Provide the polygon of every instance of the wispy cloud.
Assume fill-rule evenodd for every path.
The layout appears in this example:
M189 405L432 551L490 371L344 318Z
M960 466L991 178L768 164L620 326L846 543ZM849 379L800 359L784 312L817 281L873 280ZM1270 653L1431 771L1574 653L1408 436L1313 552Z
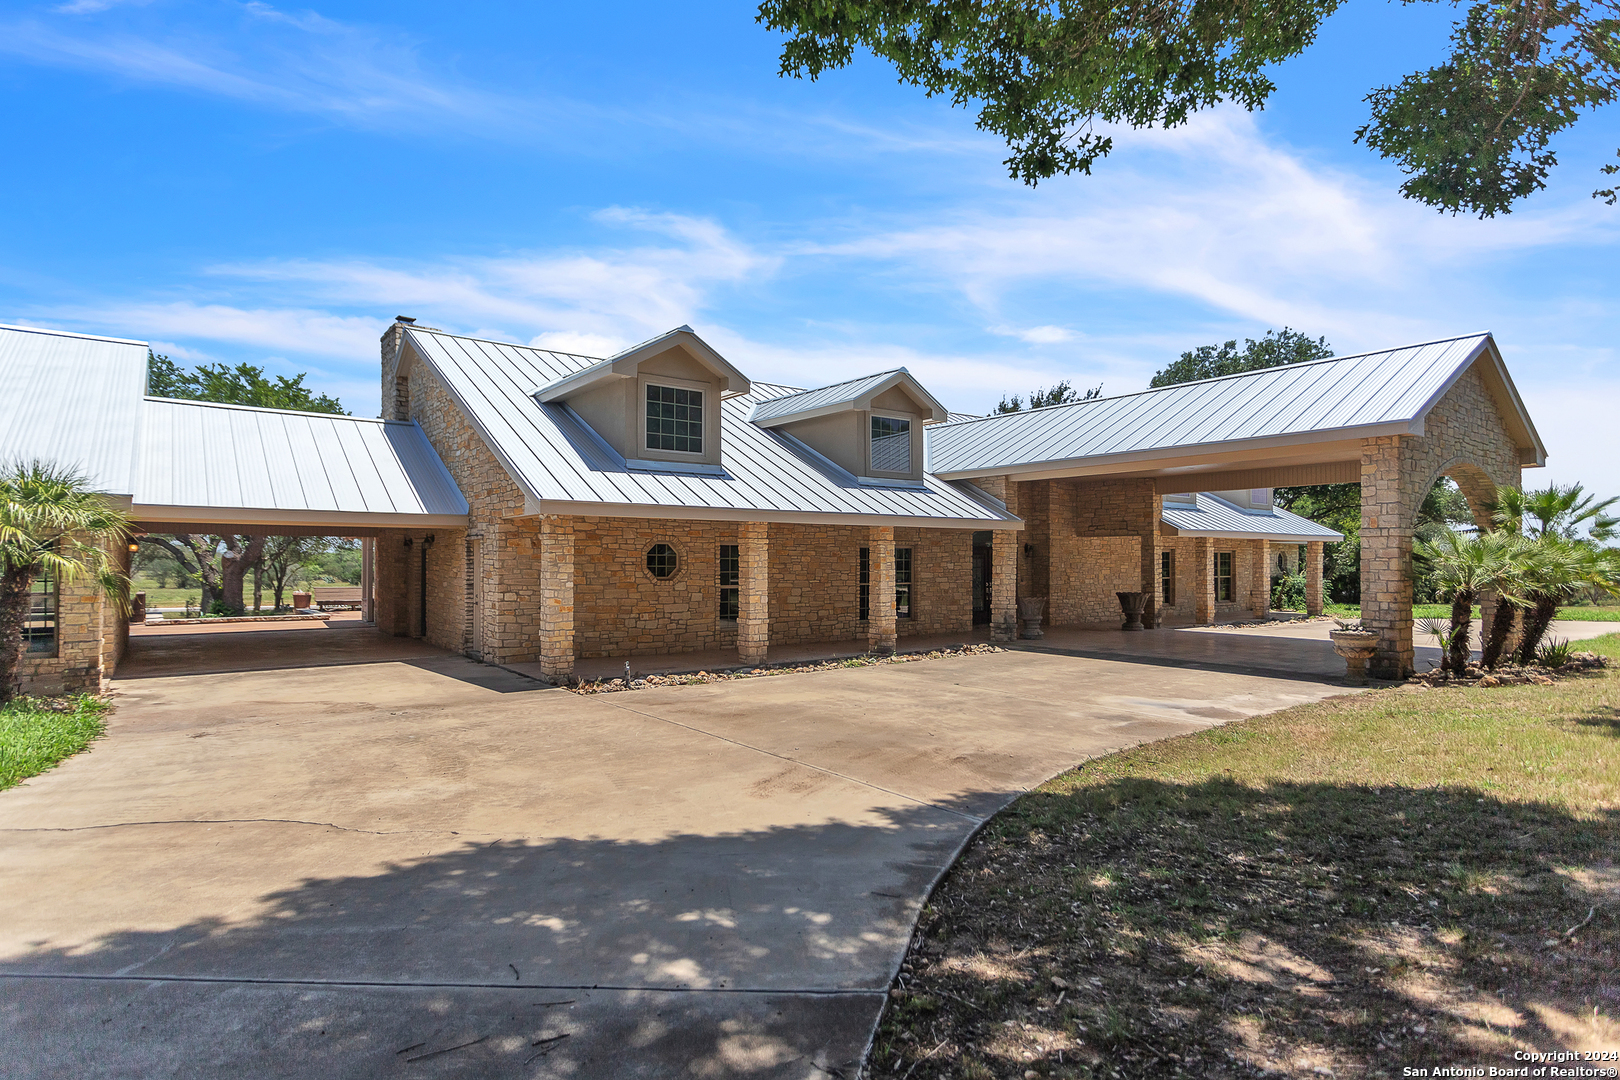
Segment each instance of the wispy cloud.
M249 2L236 8L248 25L230 32L179 25L161 30L104 27L98 23L54 24L31 18L0 26L0 52L30 63L78 68L139 83L189 90L283 110L321 114L361 126L379 126L411 118L474 133L499 130L505 138L532 135L551 104L536 96L518 99L447 78L424 69L415 43L403 34L374 27L344 23L310 12L288 14L265 3ZM76 0L58 12L77 14L102 13L115 5L111 0ZM584 107L573 102L569 110L577 115Z
M804 254L903 264L914 277L947 283L987 313L999 314L1007 295L1029 287L1117 288L1173 295L1261 325L1307 326L1343 341L1384 341L1422 333L1430 313L1412 300L1448 296L1448 276L1469 276L1470 263L1482 257L1575 242L1614 242L1620 235L1610 220L1585 205L1532 210L1503 222L1445 218L1352 175L1314 165L1266 141L1250 116L1236 110L1219 110L1173 132L1120 133L1121 149L1099 175L1049 184L1038 198L1018 192L921 223L901 223L847 240L805 245ZM1041 328L1012 333L1038 343Z

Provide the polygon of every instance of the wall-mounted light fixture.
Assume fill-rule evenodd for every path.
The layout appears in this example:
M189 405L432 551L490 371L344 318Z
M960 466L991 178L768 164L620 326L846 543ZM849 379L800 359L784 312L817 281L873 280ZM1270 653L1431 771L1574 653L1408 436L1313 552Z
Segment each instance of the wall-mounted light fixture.
M433 534L430 534L425 537L424 543L428 546L432 546L434 542L435 538Z
M1023 546L1023 552L1026 557L1032 557L1034 550L1034 545L1030 543L1025 543Z
M410 537L406 537L403 543L405 548L409 549L412 545L413 541Z

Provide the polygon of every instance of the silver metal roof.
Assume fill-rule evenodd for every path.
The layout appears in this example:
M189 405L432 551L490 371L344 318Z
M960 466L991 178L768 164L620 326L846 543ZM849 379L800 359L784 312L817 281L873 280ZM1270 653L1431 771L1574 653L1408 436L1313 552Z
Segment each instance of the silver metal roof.
M813 416L847 406L883 392L892 386L903 385L932 409L932 415L942 420L948 417L946 411L903 367L816 389L796 391L763 400L756 404L749 418L751 422L768 426L793 418Z
M27 327L0 325L0 462L40 459L75 468L85 473L96 489L119 495L133 495L135 485L133 465L142 396L145 391L148 346L145 342L75 334Z
M135 512L147 516L177 508L264 510L281 513L320 512L341 515L422 515L465 518L469 507L417 424L334 415L294 412L190 401L147 398L143 405Z
M1288 511L1274 507L1264 510L1243 509L1210 493L1195 493L1189 503L1164 501L1162 521L1184 536L1206 536L1236 539L1265 539L1283 542L1303 543L1312 541L1335 542L1343 539L1343 534Z
M748 419L757 402L799 392L797 388L754 383L749 393L721 402L723 475L634 470L562 403L540 404L529 393L597 363L598 359L411 328L404 332L409 345L427 362L529 498L528 512L823 522L829 515L856 516L862 523L1017 528L1022 522L977 489L927 476L915 487L865 485L791 436L759 428Z
M1259 440L1316 441L1330 433L1339 438L1395 433L1420 433L1422 418L1463 372L1481 358L1490 360L1489 380L1523 448L1542 461L1546 455L1488 333L1275 368L1111 397L936 426L927 430L928 469L946 477L984 475L1023 467L1147 455L1178 448L1231 449Z

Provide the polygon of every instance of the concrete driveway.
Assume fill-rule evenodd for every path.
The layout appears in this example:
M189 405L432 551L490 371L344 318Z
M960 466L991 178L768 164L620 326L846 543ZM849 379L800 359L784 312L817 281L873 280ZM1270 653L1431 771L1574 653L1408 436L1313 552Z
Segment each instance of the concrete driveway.
M852 1077L924 896L974 829L1015 795L1087 757L1344 691L1314 678L1241 673L1248 632L1229 634L1217 670L1161 656L1151 664L1035 650L583 698L411 642L321 626L297 631L143 637L121 675L109 736L91 750L0 798L0 1034L7 1076ZM1255 649L1258 669L1276 669L1277 650Z

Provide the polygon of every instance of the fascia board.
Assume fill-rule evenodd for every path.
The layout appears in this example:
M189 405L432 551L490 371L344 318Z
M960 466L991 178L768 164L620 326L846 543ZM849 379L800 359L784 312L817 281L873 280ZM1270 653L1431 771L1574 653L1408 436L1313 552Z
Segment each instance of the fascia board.
M868 410L872 408L872 401L878 396L898 386L904 386L907 392L919 403L925 406L931 416L922 423L929 424L943 422L949 415L948 410L936 399L905 369L900 369L861 395L846 407Z
M955 517L941 518L921 516L740 509L685 506L526 499L523 516L553 515L671 520L698 520L820 525L882 526L987 530L1022 530L1025 526L1021 519L996 517L976 518Z
M751 381L693 331L688 328L680 328L643 343L614 356L607 361L614 373L622 376L634 374L641 361L678 343L687 346L697 360L728 384L722 389L725 396L735 396L750 392Z
M1291 534L1272 532L1248 532L1211 529L1189 529L1166 525L1175 530L1172 535L1181 537L1244 540L1268 540L1283 543L1338 542L1328 537L1321 535ZM1339 540L1343 540L1343 534L1335 534Z
M530 392L530 396L542 403L551 403L608 378L619 378L628 377L614 369L610 361L603 361L544 386L536 388Z
M466 528L470 524L468 515L322 511L316 510L281 510L241 507L156 505L136 503L128 511L135 521L242 526L269 526L278 525L331 527L334 535L343 535L342 528L414 528L425 527Z
M787 413L776 417L763 420L751 421L755 426L766 429L771 429L791 423L846 411L853 411L858 407L854 401L848 401L821 406L806 410Z
M1545 466L1546 450L1510 375L1492 334L1487 333L1478 345L1420 408L1417 423L1421 425L1422 420L1469 370L1482 361L1488 362L1482 375L1499 408L1505 403L1509 408L1505 410L1510 425L1516 420L1521 430L1512 434L1529 442L1529 446L1520 445L1518 449L1534 451L1536 467ZM1423 434L1419 426L1414 434Z
M1106 465L1124 465L1247 451L1334 442L1391 435L1422 434L1422 421L1391 422L1286 435L1234 440L1066 459L1059 459L958 470L932 470L935 475L948 480L1004 475L1017 475L1037 472L1058 475L1066 469L1089 468ZM1254 467L1264 467L1263 461Z

